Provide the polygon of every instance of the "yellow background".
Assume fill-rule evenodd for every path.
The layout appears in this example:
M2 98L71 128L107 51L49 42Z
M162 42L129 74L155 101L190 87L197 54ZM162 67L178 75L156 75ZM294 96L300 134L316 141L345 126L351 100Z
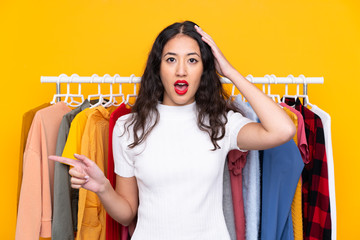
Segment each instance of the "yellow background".
M89 76L95 73L99 75L118 73L123 76L141 76L149 50L157 34L166 26L176 21L193 20L212 36L230 62L245 76L249 74L259 77L269 74L280 76L303 74L310 77L324 76L325 84L309 86L310 102L317 105L331 115L337 203L338 239L355 239L359 234L360 195L358 186L360 182L358 174L360 167L358 152L359 145L358 96L360 89L360 26L359 3L355 0L304 0L300 1L276 0L250 0L234 1L216 0L150 1L80 0L26 1L0 0L0 57L1 97L2 105L0 123L0 151L2 171L0 178L2 192L0 213L1 239L14 239L16 216L16 197L18 173L19 142L22 116L24 112L52 99L56 85L48 83L40 83L40 76L57 76L63 73L69 75L76 73L82 76ZM279 95L284 93L284 88L277 88ZM83 89L90 92L91 88L84 85Z

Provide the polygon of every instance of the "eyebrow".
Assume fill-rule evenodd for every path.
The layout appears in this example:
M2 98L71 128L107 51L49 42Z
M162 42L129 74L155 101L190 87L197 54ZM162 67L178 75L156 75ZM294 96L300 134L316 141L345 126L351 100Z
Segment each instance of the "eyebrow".
M175 56L179 54L177 54L172 52L168 52L162 57L165 57L167 55L175 55ZM196 56L200 57L198 53L194 52L192 52L185 55L188 55L186 56L193 55L198 55Z

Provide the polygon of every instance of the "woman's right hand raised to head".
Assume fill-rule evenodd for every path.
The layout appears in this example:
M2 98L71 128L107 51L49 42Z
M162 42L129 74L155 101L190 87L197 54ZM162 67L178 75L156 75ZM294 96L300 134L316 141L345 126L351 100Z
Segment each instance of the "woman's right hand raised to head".
M231 72L236 71L226 58L210 35L202 30L199 26L195 25L194 27L198 33L202 36L202 40L210 46L215 59L215 64L216 70L220 75L229 78L230 80L232 79L228 77Z
M69 174L71 175L71 187L76 189L83 188L91 191L97 193L104 191L107 179L101 169L97 166L95 162L82 155L74 154L74 156L77 160L56 156L49 156L49 159L55 161L63 163L74 167L69 170Z

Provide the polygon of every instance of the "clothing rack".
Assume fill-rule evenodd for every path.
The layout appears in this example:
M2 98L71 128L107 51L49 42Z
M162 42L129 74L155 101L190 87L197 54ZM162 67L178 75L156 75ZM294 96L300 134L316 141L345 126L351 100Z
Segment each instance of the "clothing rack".
M67 84L68 88L70 83L79 84L79 90L81 85L82 84L95 83L100 85L101 84L122 84L135 84L134 88L136 91L136 84L141 84L141 77L137 77L133 74L130 76L123 77L118 74L111 76L108 73L103 76L99 76L95 74L91 76L80 76L76 74L72 74L70 77L65 74L61 74L60 76L41 76L41 83L56 83L56 94L61 94L60 87L61 83ZM291 74L285 77L277 77L273 74L269 75L267 74L263 77L254 77L251 75L247 75L245 78L249 81L254 84L263 84L263 90L265 93L265 85L268 85L268 91L270 94L270 85L277 84L286 84L286 95L287 93L287 84L297 85L297 95L302 97L307 96L308 92L308 84L324 84L324 77L306 77L302 75L295 77ZM330 181L330 193L335 200L335 187L334 180ZM221 83L226 84L232 84L231 80L224 77L221 78ZM303 90L302 95L299 94L299 85L303 85ZM335 217L336 215L336 205L332 205L332 211L335 212ZM336 226L333 230L336 237ZM304 98L304 105L306 104L307 98ZM336 216L332 221L335 221L336 225ZM332 178L328 179L334 179L333 173L332 172ZM234 91L234 84L233 86L233 93ZM334 202L330 204L335 204L335 201ZM332 170L333 168L333 162L332 164ZM60 98L57 99L60 101Z
M141 83L141 77L137 77L133 74L128 77L122 77L118 74L116 74L112 77L108 73L101 77L95 74L91 76L80 76L76 74L72 74L70 77L65 74L61 74L60 76L41 76L41 83L56 83L56 94L60 94L60 84L63 83L101 83L108 83L112 84L121 83L132 83L134 84ZM290 74L286 77L277 77L273 74L269 75L268 74L263 77L254 77L251 75L247 75L245 78L254 84L303 84L303 95L307 95L307 84L324 84L324 77L306 77L303 75L299 75L297 78ZM230 80L222 76L221 81L224 84L233 84Z

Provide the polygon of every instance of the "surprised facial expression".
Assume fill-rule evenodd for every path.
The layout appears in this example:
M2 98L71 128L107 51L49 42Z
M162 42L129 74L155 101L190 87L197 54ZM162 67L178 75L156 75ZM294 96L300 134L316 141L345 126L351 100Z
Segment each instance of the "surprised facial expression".
M199 45L193 38L183 34L178 34L166 43L163 49L160 67L160 77L165 90L164 92L163 105L179 106L189 104L195 101L195 94L198 90L203 70L203 65Z

